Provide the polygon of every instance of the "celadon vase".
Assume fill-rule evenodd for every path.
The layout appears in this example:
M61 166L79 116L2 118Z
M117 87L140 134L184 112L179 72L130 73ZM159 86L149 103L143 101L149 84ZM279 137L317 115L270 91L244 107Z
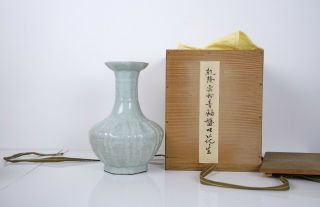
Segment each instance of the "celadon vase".
M147 67L149 63L141 62L106 62L105 64L114 72L116 80L116 94L114 106L110 115L105 119L97 123L89 132L91 146L96 155L104 164L104 171L114 174L134 174L147 171L149 162L154 156L160 147L163 137L163 130L159 125L145 117L140 108L138 97L138 79L140 71Z

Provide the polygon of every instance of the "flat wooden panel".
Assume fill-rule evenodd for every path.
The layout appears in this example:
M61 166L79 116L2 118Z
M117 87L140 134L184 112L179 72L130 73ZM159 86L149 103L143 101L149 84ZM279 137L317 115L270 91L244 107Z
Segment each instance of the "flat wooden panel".
M266 152L260 171L269 174L293 174L314 175L320 175L320 153L296 153L276 152Z
M230 51L198 50L167 50L166 91L166 160L166 169L185 170L201 170L206 164L199 164L198 140L199 120L199 73L200 61L220 61L220 93L219 136L219 160L218 167L220 170L239 171L256 171L261 163L262 110L263 55L263 50Z

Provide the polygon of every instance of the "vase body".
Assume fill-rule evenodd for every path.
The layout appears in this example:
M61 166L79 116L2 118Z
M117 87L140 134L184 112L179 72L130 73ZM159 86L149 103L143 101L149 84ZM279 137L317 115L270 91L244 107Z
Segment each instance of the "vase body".
M89 133L91 146L96 155L104 164L104 171L115 174L134 174L147 171L149 161L153 158L160 146L163 138L163 131L159 125L145 117L141 111L138 99L138 79L140 71L144 69L149 64L142 62L107 62L106 65L114 72L116 80L116 94L114 107L110 115L105 119L94 126Z

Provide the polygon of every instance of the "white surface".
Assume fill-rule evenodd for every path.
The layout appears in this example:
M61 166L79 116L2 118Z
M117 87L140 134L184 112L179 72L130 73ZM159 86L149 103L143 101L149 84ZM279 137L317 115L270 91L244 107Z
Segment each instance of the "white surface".
M2 207L36 207L40 206L53 207L75 206L80 207L117 206L158 207L162 206L173 207L181 206L188 207L222 207L226 206L265 207L287 206L294 207L306 206L311 207L319 206L320 198L320 184L302 180L290 179L291 189L284 192L262 191L252 191L220 188L201 185L199 181L199 171L164 171L164 167L160 160L156 164L149 164L149 172L131 176L121 175L112 175L104 172L102 163L70 163L48 164L5 164L1 159L0 176L0 203ZM217 180L249 185L262 186L279 184L276 179L265 177L259 173L237 173L217 172L208 177ZM66 155L70 156L93 157L90 152L83 151L79 152L71 152ZM14 151L0 151L0 157L11 155Z
M264 0L260 1L250 0L226 0L222 1L212 0L163 0L159 1L145 0L110 0L106 1L94 0L27 0L0 0L0 148L14 149L21 148L46 149L50 148L89 149L88 130L93 124L107 116L112 108L114 97L114 74L104 66L104 62L109 60L133 60L150 62L150 66L141 73L139 89L141 106L146 116L164 126L165 92L165 49L176 48L180 41L197 46L203 46L215 39L238 30L243 30L260 46L265 49L263 138L263 149L270 151L295 151L320 152L319 125L320 109L319 54L320 48L319 37L320 1L314 0Z

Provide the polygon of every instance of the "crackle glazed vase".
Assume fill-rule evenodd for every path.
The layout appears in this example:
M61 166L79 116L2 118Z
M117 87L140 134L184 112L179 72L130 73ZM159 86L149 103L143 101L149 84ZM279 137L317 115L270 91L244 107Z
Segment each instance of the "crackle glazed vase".
M134 174L147 171L149 161L154 157L160 146L163 138L163 130L159 125L145 117L140 108L138 97L138 79L140 71L147 67L148 63L142 62L106 62L105 64L114 72L116 80L116 94L114 107L110 115L105 119L95 125L89 132L91 146L96 155L104 164L104 171L114 174Z

